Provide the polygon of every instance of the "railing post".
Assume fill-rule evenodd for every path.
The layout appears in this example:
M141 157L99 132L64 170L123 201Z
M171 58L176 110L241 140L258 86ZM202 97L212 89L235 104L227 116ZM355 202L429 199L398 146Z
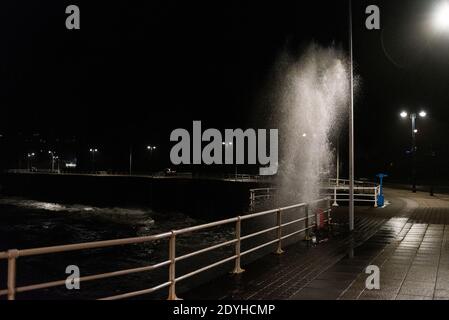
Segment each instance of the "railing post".
M250 190L250 210L252 211L254 208L255 196L255 192L254 190Z
M337 207L339 206L336 199L337 199L337 188L338 187L334 186L334 201L332 205L333 206Z
M374 207L377 207L377 187L372 188L374 189L374 200L373 198L374 202Z
M278 209L277 214L277 232L278 244L276 252L276 254L281 254L285 251L282 250L282 213L281 209Z
M172 231L169 240L169 258L170 262L169 269L169 283L170 281L168 300L179 300L179 299L176 295L176 272L175 268L176 262L176 235L175 231Z
M329 197L326 201L328 215L327 217L328 227L332 226L331 225L331 212L332 208L331 210L330 198Z
M13 249L8 251L8 264L7 285L7 289L8 291L7 296L8 300L15 300L16 282L16 260L19 255L19 251L17 249Z
M309 206L307 203L304 208L305 210L305 236L304 240L310 240L309 223Z
M234 271L233 269L232 273L235 274L239 274L245 271L242 269L240 264L241 262L241 218L242 217L238 216L237 219L235 231L236 235L235 254L236 255Z

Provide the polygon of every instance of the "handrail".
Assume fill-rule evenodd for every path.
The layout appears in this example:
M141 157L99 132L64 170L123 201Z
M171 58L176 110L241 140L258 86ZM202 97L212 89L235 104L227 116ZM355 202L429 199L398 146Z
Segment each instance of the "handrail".
M350 180L338 178L330 178L320 181L324 184L320 187L322 191L321 196L330 196L333 200L332 206L338 207L338 201L345 202L349 202L349 184ZM354 192L355 202L372 202L377 209L378 205L377 202L380 192L380 187L378 183L369 181L358 180L354 180ZM268 200L275 197L275 193L278 189L275 187L266 187L264 188L254 188L249 190L250 194L249 199L249 208L251 211L255 210L257 202L261 200ZM347 193L343 192L348 189ZM328 192L332 189L332 193Z
M177 299L176 292L176 283L223 264L234 260L235 264L233 273L240 273L244 271L241 267L241 257L270 245L277 243L276 253L282 254L282 240L303 232L307 232L318 225L317 215L310 214L310 207L321 202L326 202L326 207L322 214L328 213L326 221L330 224L330 198L329 197L306 203L301 203L279 208L222 220L149 236L127 238L63 245L18 250L14 249L4 252L0 252L0 260L8 259L7 289L0 289L0 296L7 295L8 300L14 300L17 293L65 285L66 280L59 280L16 287L16 262L19 257L42 255L54 253L101 248L149 242L165 239L169 239L168 260L151 265L141 267L122 270L79 277L79 282L89 281L114 277L130 274L150 271L167 266L169 267L169 274L168 281L147 289L107 297L102 299L111 300L127 298L150 293L168 287L169 291L168 299ZM180 256L176 256L176 236L227 224L235 223L235 238L194 251ZM235 251L232 256L224 258L183 275L176 275L176 263L216 249L230 245L235 245ZM241 236L241 222L268 215L276 215L277 219L276 225ZM276 238L241 252L241 242L248 239L277 230ZM300 208L305 208L305 216L282 224L282 216L287 211ZM295 225L300 222L304 222L304 228L285 234L281 233L284 227Z

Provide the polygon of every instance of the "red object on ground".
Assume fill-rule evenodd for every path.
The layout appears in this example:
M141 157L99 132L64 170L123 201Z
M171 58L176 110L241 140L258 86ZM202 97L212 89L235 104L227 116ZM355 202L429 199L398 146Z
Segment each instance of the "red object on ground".
M325 219L324 213L323 209L319 208L316 210L318 211L317 214L318 214L317 225L318 229L320 229L324 227Z

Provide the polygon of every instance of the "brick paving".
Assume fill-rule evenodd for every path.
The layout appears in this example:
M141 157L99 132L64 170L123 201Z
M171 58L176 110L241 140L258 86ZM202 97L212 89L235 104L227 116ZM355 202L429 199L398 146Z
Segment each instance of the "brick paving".
M182 298L189 299L330 299L350 300L359 299L403 299L407 300L422 299L449 299L449 196L430 197L423 193L412 194L410 191L386 189L386 198L392 203L385 208L358 207L356 213L356 231L352 234L338 234L327 242L311 248L304 242L289 246L282 255L268 255L243 267L247 270L240 275L226 275L218 278L207 284L184 293ZM366 273L365 268L369 265L377 265L380 269L380 290L369 290L365 288ZM334 211L335 220L341 223L345 222L347 208L341 207Z

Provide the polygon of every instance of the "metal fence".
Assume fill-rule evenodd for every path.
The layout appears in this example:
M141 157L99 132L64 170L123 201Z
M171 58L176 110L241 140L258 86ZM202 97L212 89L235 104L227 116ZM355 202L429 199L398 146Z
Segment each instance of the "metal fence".
M237 274L244 271L241 267L241 257L271 245L277 244L275 253L282 254L282 241L299 234L304 233L308 236L309 230L320 224L321 220L330 224L331 218L330 198L324 198L310 203L302 203L280 208L231 218L209 223L149 236L91 242L20 250L16 249L0 252L0 260L7 260L7 289L0 289L0 296L7 296L7 300L14 300L17 294L42 289L66 285L66 279L16 287L16 266L19 258L24 257L91 249L150 242L164 239L168 239L169 243L167 255L167 260L146 266L80 277L78 281L83 282L151 271L168 265L168 276L166 281L150 288L106 297L101 300L112 300L128 298L152 293L168 287L168 300L177 299L176 290L176 284L191 277L228 262L234 261L234 268L232 273ZM176 256L176 240L177 236L228 224L235 224L235 231L233 239L182 255ZM233 255L182 275L176 274L176 266L177 262L195 257L201 254L227 246L234 246ZM242 236L242 223L262 216L276 216L275 224L267 228ZM272 231L276 231L276 237L268 239L260 245L256 245L242 252L241 247L242 242L260 235L266 235ZM304 208L305 215L300 218L291 220L283 223L284 216L296 208ZM283 233L288 225L290 231L287 235Z
M249 197L250 203L250 210L252 211L255 207L257 203L264 200L268 200L274 197L275 195L276 188L255 188L249 190L250 194L250 199Z
M358 180L354 180L354 202L372 202L374 207L378 207L377 201L380 191L380 187L377 183L366 181ZM338 206L338 202L349 202L349 180L345 179L338 179L330 178L329 181L329 186L322 189L326 190L328 191L324 195L332 197L333 201L333 206Z
M336 179L332 178L327 181L323 181L323 185L321 188L321 196L326 196L331 197L334 206L338 206L338 202L349 202L349 180L345 179ZM378 206L377 202L380 191L380 186L373 182L358 180L354 180L354 202L369 202L373 203L373 206L377 208ZM249 190L250 194L249 199L249 209L253 211L257 204L276 197L277 188L256 188Z

